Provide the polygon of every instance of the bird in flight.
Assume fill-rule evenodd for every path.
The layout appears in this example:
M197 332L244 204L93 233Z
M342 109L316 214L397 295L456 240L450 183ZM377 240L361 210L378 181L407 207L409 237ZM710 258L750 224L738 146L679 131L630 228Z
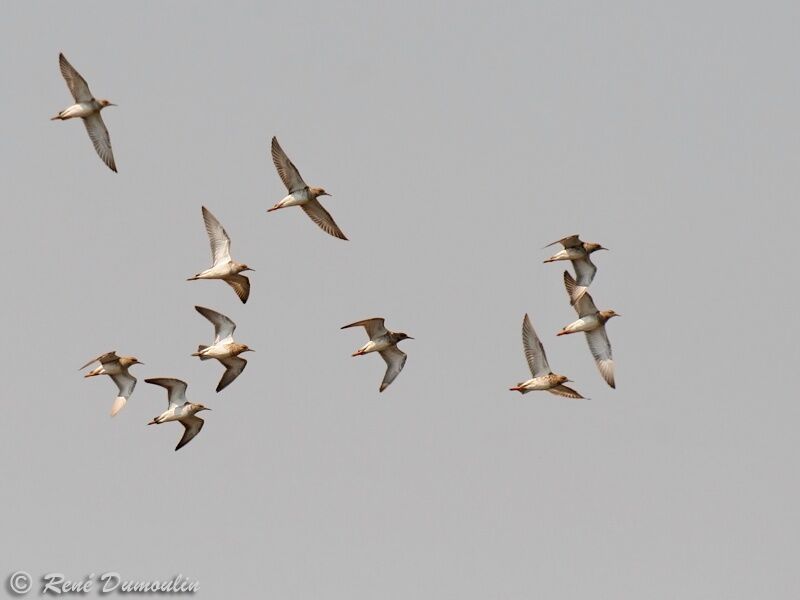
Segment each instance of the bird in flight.
M576 399L585 399L582 395L563 383L571 381L566 376L553 373L549 366L543 346L534 329L527 314L523 318L522 337L524 351L531 373L533 377L509 389L513 391L518 391L523 394L533 391L540 391L545 390L556 395Z
M217 359L226 369L215 391L219 392L237 378L247 365L247 361L238 355L244 352L255 351L246 345L234 342L233 335L236 325L230 318L214 310L200 306L195 306L196 310L213 324L215 333L215 340L210 346L200 345L197 352L192 354L202 360Z
M309 187L302 178L298 170L285 153L279 144L276 137L272 137L271 151L274 164L281 179L288 191L288 195L267 211L270 212L287 207L299 205L311 219L315 223L328 234L343 240L348 240L328 212L319 202L318 197L331 195L321 188Z
M547 245L545 248L561 243L565 248L542 262L545 263L566 260L571 261L576 273L577 284L573 291L575 295L570 298L571 304L575 304L586 291L594 278L597 268L592 262L590 256L595 251L608 249L597 243L585 242L581 241L578 235L572 235Z
M129 367L135 364L143 364L137 358L129 356L118 356L114 350L101 355L89 361L79 369L81 370L96 362L100 362L100 366L85 374L85 378L101 375L108 375L118 387L118 395L113 403L110 415L115 416L125 405L134 390L137 380L128 371Z
M66 120L74 118L82 118L88 134L98 155L112 171L117 172L109 135L100 113L103 108L116 105L105 99L95 99L90 90L86 81L74 68L61 52L59 56L60 70L74 99L75 103L66 108L50 119L53 120Z
M152 420L147 425L158 424L173 421L179 421L185 429L184 433L175 449L177 451L191 441L203 428L204 420L195 415L204 410L211 410L203 405L189 402L186 397L187 384L182 380L171 378L151 378L144 381L148 383L166 388L168 396L168 409Z
M394 380L404 367L407 357L405 353L398 348L397 343L405 339L415 339L402 332L392 332L384 327L384 318L372 318L345 325L341 329L360 326L364 327L369 338L368 342L351 355L360 356L373 352L378 352L387 364L387 369L380 387L378 391L383 392Z
M562 328L556 335L561 336L584 331L591 352L602 376L611 388L615 388L614 369L611 346L607 335L605 326L608 320L620 315L613 310L599 311L589 293L585 291L573 306L578 314L579 319ZM568 271L564 271L564 282L566 290L571 299L574 295L577 283Z
M248 278L240 273L244 271L255 271L244 264L232 260L230 253L230 238L218 220L207 208L203 206L202 213L212 252L213 263L212 267L187 279L189 281L204 279L221 279L230 285L242 302L246 303L250 293L250 282Z

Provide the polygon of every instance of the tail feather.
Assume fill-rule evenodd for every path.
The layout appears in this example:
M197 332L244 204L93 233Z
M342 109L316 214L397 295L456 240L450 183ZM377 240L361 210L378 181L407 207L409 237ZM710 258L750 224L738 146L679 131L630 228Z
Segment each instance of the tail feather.
M202 360L208 360L212 357L205 356L201 354L204 350L205 350L210 346L200 345L199 344L197 352L192 354L192 356L196 356L200 358Z

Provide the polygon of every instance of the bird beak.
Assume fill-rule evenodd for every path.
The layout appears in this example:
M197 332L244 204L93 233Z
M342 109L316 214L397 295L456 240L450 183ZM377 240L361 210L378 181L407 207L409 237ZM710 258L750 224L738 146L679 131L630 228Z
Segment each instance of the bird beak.
M211 411L212 409L205 407L201 410Z
M119 105L113 103L109 103L108 106L115 106L115 107Z
M605 247L602 247L602 246L598 249L600 250L604 250L608 251L609 249Z
M319 195L328 196L332 196L332 194L325 192Z
M247 348L249 349L246 351L255 352L255 350L251 348Z
M412 339L410 340L416 339L410 336L408 336L407 339Z
M146 364L142 362L137 360L136 363L136 364L140 364L142 365Z

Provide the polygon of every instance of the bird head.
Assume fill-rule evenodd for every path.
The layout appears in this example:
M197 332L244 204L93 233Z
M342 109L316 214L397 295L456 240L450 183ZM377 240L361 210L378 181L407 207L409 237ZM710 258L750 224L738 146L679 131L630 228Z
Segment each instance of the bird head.
M211 409L202 404L198 403L193 403L192 406L193 412L196 413L206 410L211 410Z
M323 188L311 187L310 186L309 191L310 195L314 198L321 196L331 196L331 194L327 193Z
M398 336L399 340L410 339L415 339L405 333L401 332L400 332L396 335Z
M599 313L600 319L604 322L608 321L611 318L621 316L621 315L617 313L613 310L606 310L604 311L600 311Z
M254 269L250 268L248 265L240 263L233 263L236 273L239 273L245 271L254 271Z
M137 364L144 364L135 357L128 356L124 357L121 357L119 363L124 367L126 367Z
M586 252L590 254L596 251L601 250L608 250L608 248L603 247L601 244L589 242L584 242L584 248Z
M109 100L105 99L101 99L97 101L101 109L110 106L117 106L117 105L110 102Z

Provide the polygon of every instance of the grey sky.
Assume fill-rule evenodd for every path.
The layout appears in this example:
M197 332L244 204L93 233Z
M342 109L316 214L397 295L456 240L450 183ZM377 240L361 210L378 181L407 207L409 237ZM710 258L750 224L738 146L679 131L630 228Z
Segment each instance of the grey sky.
M296 599L794 598L800 588L798 512L796 278L791 266L796 253L800 86L797 3L534 3L399 3L392 7L344 1L201 5L197 3L84 3L71 15L64 3L11 3L0 22L4 86L2 119L4 332L0 462L2 485L0 573L60 571L75 579L113 569L132 579L163 579L178 573L200 581L199 598L252 597ZM625 315L608 326L617 365L617 391L605 386L580 335L557 339L554 332L574 318L561 282L562 264L543 265L545 244L573 232L612 249L597 256L594 300ZM104 112L120 174L111 173L96 156L81 124L47 120L71 102L56 60L62 50L98 95L120 105ZM267 152L274 134L307 180L335 194L325 203L351 242L326 236L297 209L265 213L285 193ZM188 356L212 332L193 304L220 310L238 323L238 339L256 349L243 376L220 394L213 393L222 368ZM232 236L233 256L257 269L246 306L223 283L184 280L211 263L200 211L204 203ZM567 373L590 403L506 391L527 376L519 326L529 311L555 371ZM349 357L366 340L363 331L338 331L341 325L373 315L411 336L405 370L384 394L376 393L385 365L377 356ZM180 425L144 426L165 408L164 391L142 381L155 375L186 378L189 398L211 406L202 435L175 454ZM123 413L108 419L115 387L105 378L84 381L76 367L110 348L139 357L138 386Z

